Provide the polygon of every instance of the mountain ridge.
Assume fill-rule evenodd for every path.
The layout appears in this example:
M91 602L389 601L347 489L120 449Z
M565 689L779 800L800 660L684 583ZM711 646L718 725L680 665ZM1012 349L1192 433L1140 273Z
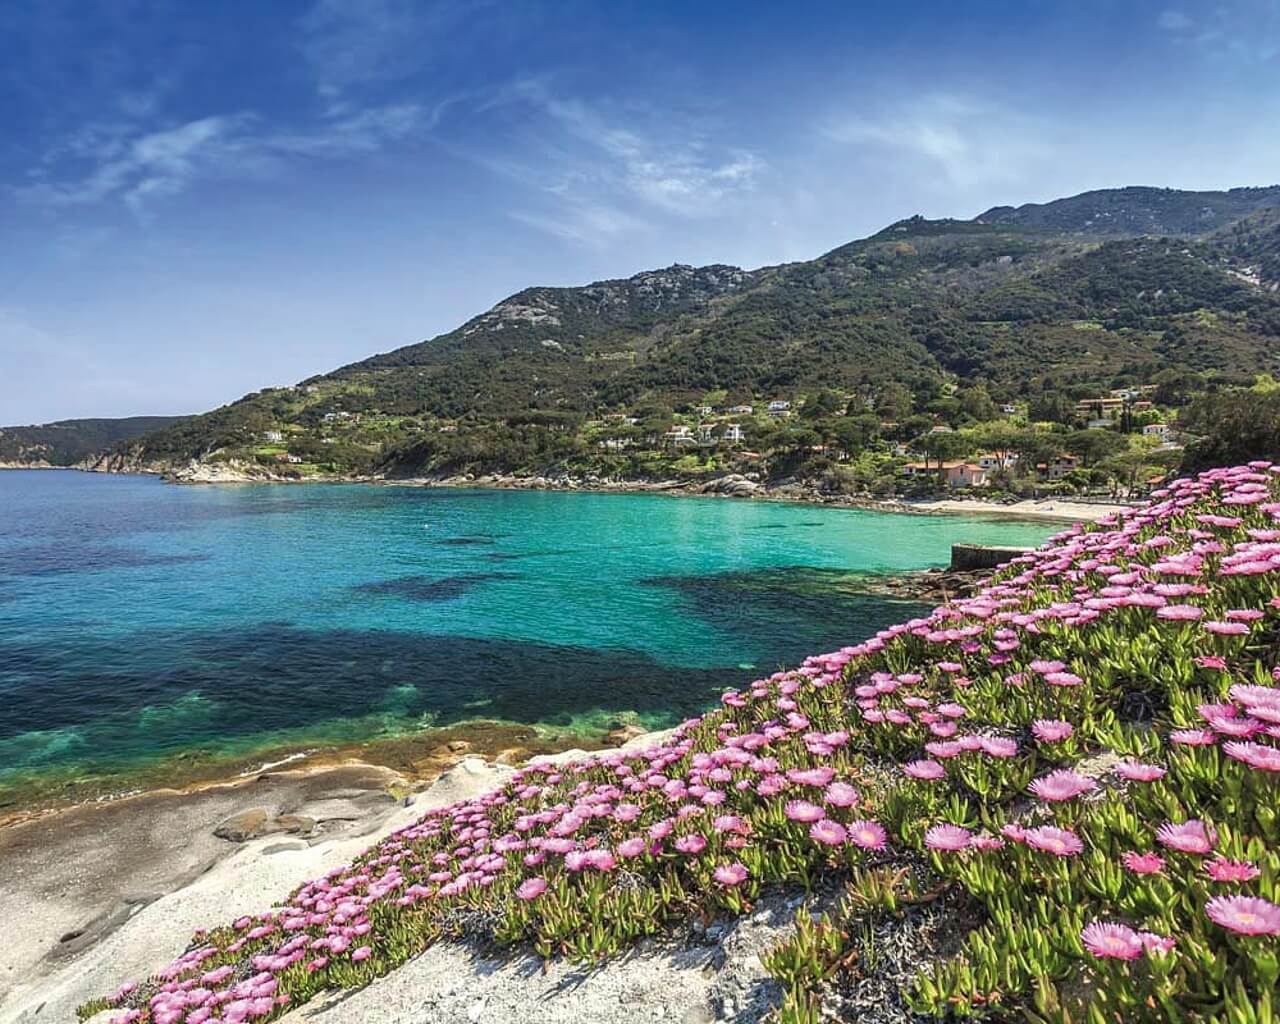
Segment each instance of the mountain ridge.
M999 401L1026 401L1044 393L1141 380L1172 366L1231 384L1275 368L1280 300L1258 267L1280 259L1274 212L1280 205L1280 185L1215 193L1137 187L1094 191L1044 204L992 208L973 220L907 218L810 260L746 270L722 264L698 267L681 264L575 287L527 287L445 333L309 377L293 388L265 390L117 448L144 462L182 463L220 457L270 461L292 455L340 473L403 473L469 465L512 470L551 464L568 456L555 433L571 423L613 412L659 427L678 408L695 408L708 393L740 405L770 398L798 400L825 389L870 399L889 382L903 386L923 408L949 388L981 385ZM510 449L497 466L486 464L486 446ZM1094 224L1100 206L1111 213L1100 233ZM1152 224L1172 234L1147 234Z

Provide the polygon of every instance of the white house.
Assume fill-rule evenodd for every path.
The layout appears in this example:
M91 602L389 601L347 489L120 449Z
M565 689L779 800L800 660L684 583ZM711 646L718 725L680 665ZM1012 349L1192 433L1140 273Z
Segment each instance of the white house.
M745 435L740 425L736 423L729 423L724 429L721 439L727 443L740 443L745 439Z
M999 469L1010 469L1019 461L1016 453L1007 453L987 452L977 455L976 464L985 471L990 472Z
M1169 439L1171 432L1170 427L1164 423L1151 423L1143 426L1142 432L1145 437L1153 437L1163 442Z
M269 443L278 443L282 441L284 436L282 432L278 430L268 430L263 433L263 439Z
M728 409L728 412L735 415L752 415L754 412L754 406L747 404L734 405Z

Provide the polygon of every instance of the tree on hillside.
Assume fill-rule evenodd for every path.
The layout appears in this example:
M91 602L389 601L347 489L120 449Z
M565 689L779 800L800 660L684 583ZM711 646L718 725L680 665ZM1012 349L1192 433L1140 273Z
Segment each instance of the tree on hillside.
M1067 424L1074 419L1075 409L1074 404L1069 397L1057 391L1043 393L1031 399L1029 403L1028 416L1034 422L1053 422Z
M1105 429L1093 428L1071 432L1063 437L1062 442L1067 451L1081 458L1084 467L1087 468L1126 449L1129 445L1125 437L1113 431Z
M960 410L964 415L977 422L984 422L996 419L996 407L984 383L979 382L970 387L960 389L956 395L960 405Z
M912 393L903 385L897 382L891 381L882 386L875 398L875 407L882 420L889 421L902 421L911 415L913 407Z
M937 468L941 470L943 463L960 457L972 450L972 442L964 435L953 432L928 432L916 438L912 443L912 447L926 455L926 465L931 458L937 462Z
M1250 389L1230 389L1202 396L1182 411L1178 419L1180 429L1197 437L1184 452L1183 469L1193 471L1217 466L1234 465L1257 459L1275 459L1280 456L1280 390L1257 392Z

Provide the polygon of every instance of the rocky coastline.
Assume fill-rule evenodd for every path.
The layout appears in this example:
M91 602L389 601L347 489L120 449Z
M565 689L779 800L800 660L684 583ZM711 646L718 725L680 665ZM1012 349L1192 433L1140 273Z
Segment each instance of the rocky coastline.
M1122 503L1105 503L1065 499L1024 500L1004 503L970 497L922 499L830 492L814 481L792 479L769 483L748 475L729 473L709 479L666 478L652 479L628 479L564 473L528 474L498 473L400 477L381 474L291 474L241 460L212 461L192 460L182 465L144 460L139 455L117 453L87 461L73 468L91 472L131 475L154 475L174 484L281 484L352 483L405 487L435 487L611 493L642 493L773 501L909 515L937 515L956 514L1067 522L1094 521L1129 507Z

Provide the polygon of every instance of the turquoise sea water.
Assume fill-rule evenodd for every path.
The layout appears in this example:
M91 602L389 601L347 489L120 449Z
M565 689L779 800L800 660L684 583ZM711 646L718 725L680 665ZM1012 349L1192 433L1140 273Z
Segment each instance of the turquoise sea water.
M779 504L642 495L440 490L349 485L177 487L146 478L21 471L0 473L0 788L16 788L42 776L107 777L189 751L229 757L291 745L354 742L478 718L594 731L624 720L659 727L706 708L723 689L811 653L843 645L922 610L921 606L863 593L859 575L945 564L953 541L1037 544L1054 530L1048 525L883 514Z

